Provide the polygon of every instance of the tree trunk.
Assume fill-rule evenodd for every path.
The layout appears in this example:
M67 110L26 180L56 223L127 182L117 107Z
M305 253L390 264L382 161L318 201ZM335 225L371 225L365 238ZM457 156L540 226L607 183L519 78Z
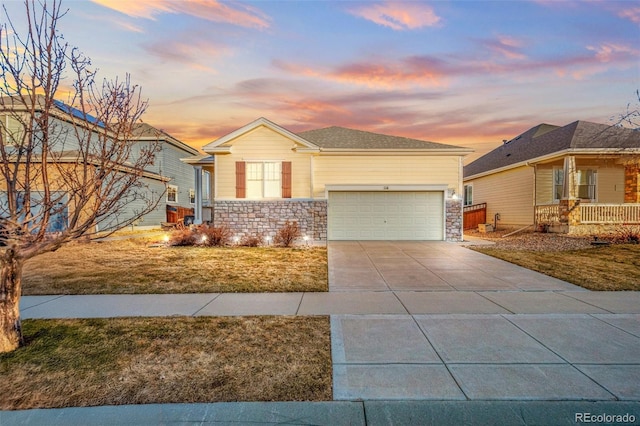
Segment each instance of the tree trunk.
M13 249L7 249L0 262L0 353L10 352L18 348L23 342L19 306L19 302L21 294L22 261L16 258Z

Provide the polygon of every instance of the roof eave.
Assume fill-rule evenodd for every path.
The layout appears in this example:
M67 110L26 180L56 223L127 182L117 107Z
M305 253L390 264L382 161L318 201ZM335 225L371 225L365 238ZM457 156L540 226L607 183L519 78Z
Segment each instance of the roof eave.
M213 150L222 145L239 137L261 126L264 126L282 135L307 148L317 148L317 145L314 144L301 137L278 125L263 117L258 119L212 142L206 145L202 148L206 153L217 152Z
M468 149L367 149L363 148L359 149L347 148L320 148L320 154L334 155L345 154L351 154L386 155L394 154L399 155L413 155L417 154L424 155L452 155L465 156L474 152L474 150Z
M561 158L567 155L575 154L576 155L582 155L623 154L640 154L640 148L572 148L564 150L522 161L505 166L493 169L466 177L462 177L464 181L475 179L521 167L533 164L552 160L556 158Z

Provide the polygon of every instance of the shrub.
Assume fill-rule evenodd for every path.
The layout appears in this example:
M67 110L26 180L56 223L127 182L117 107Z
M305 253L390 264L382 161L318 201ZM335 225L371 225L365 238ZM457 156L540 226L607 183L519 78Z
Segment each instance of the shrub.
M200 244L207 246L213 246L217 247L229 245L230 242L233 235L232 231L224 225L219 226L221 227L216 227L209 225L201 225L196 228L197 233L200 237Z
M263 240L263 236L259 234L253 235L249 235L247 234L242 237L239 242L238 245L245 247L257 247L261 245Z
M185 227L181 227L176 229L171 233L168 244L171 246L192 246L196 244L196 236L191 229Z
M301 236L301 232L297 222L295 221L291 222L287 221L284 226L279 229L274 237L274 244L279 245L285 247L289 247Z
M640 243L640 226L628 225L623 225L615 230L613 238L613 243L619 243L623 244L625 243L636 244Z

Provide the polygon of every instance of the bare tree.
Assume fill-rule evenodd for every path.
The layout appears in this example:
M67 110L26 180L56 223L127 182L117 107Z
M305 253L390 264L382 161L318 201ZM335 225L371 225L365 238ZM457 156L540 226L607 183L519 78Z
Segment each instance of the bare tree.
M154 193L149 186L151 181L158 182L158 176L149 171L159 147L158 142L137 142L133 132L148 104L141 99L139 86L132 85L128 76L121 80L105 81L97 85L90 60L68 44L58 30L58 24L66 13L58 0L25 0L26 30L21 35L5 7L6 23L0 27L0 120L0 268L0 352L12 351L22 343L22 336L19 307L22 271L25 261L40 254L56 250L66 243L81 238L90 238L111 233L133 223L156 207L164 189L164 185ZM64 103L57 99L64 96Z
M620 127L624 127L629 128L635 130L640 130L640 89L636 89L634 96L634 101L627 103L626 110L622 113L610 119L613 123L613 126Z

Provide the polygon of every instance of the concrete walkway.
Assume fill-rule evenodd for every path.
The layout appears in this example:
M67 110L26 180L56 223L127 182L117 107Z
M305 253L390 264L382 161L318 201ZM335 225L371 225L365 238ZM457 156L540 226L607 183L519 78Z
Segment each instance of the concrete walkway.
M433 242L333 242L328 245L330 293L50 296L23 296L21 305L23 318L206 315L331 315L334 399L331 403L213 404L151 406L60 410L31 410L14 414L0 412L0 424L20 424L20 420L60 414L60 423L72 424L75 415L81 420L87 416L132 416L131 424L161 424L175 421L224 424L231 417L242 422L301 424L575 424L574 412L632 414L640 423L640 292L593 292L481 254L452 243ZM115 420L100 424L123 424Z

